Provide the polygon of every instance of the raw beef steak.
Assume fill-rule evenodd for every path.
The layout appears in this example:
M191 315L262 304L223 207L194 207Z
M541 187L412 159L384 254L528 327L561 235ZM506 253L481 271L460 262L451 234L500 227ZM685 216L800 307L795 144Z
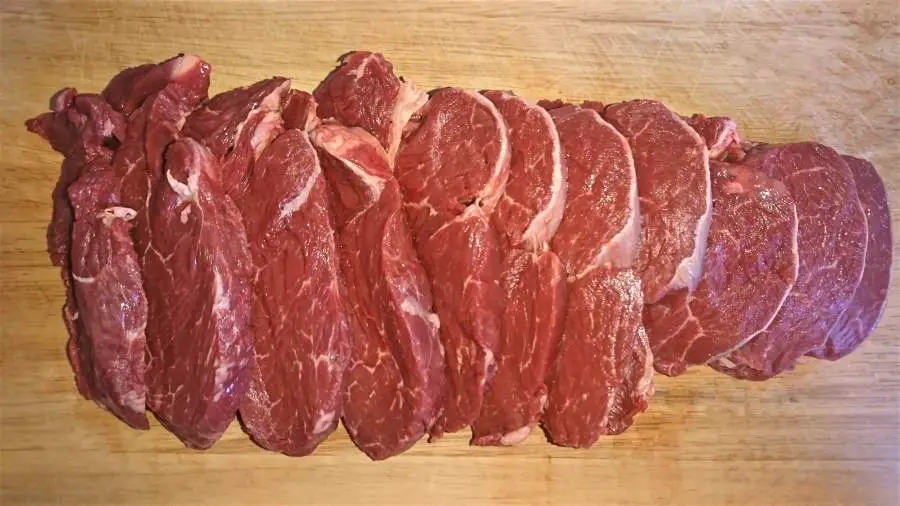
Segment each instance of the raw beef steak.
M710 159L725 160L732 162L738 161L743 158L742 141L735 122L729 118L723 117L709 117L699 114L694 114L691 118L684 118L689 124L706 142L709 152Z
M74 220L74 212L68 197L69 186L86 172L106 169L112 162L113 152L110 146L117 144L125 135L125 121L121 114L115 111L99 96L90 94L78 94L74 88L66 88L55 94L50 101L50 111L26 122L26 128L48 141L53 148L65 157L52 195L53 207L52 216L47 231L48 252L52 263L60 267L66 291L66 299L62 309L63 318L69 336L66 347L68 357L73 370L78 391L84 398L96 400L106 398L106 393L97 391L90 374L93 369L84 323L79 312L71 276L71 237Z
M256 161L247 190L237 202L242 215L256 272L252 290L252 325L256 358L247 395L240 407L241 419L247 432L264 448L295 456L308 454L336 428L341 415L342 380L349 354L350 336L341 289L333 223L329 212L326 185L316 152L304 131L290 128L274 140Z
M798 218L798 244L799 266L797 281L774 320L765 330L731 353L711 363L715 369L741 379L762 380L794 367L797 360L805 354L825 345L828 333L849 306L862 275L866 245L866 223L852 174L845 161L831 148L811 143L801 143L779 146L761 146L749 153L744 164L784 182L796 203Z
M149 423L144 413L146 401L145 366L145 329L147 322L147 305L138 257L129 233L135 212L125 207L110 207L105 209L80 213L74 224L72 251L72 278L81 321L84 329L83 338L77 344L78 352L86 368L83 373L90 378L92 399L134 428L149 429ZM84 190L77 181L70 189L70 194Z
M219 165L221 184L234 199L245 191L250 182L254 162L277 134L283 129L281 111L285 104L291 83L288 79L275 77L248 86L227 91L216 95L190 114L183 127L183 134L200 141L220 160Z
M812 351L810 355L831 360L836 360L852 352L876 327L884 309L891 277L892 247L891 217L884 185L875 168L870 162L846 155L843 158L851 170L867 222L867 242L864 271L860 283L848 308L831 328L825 345Z
M318 113L321 118L333 118L346 126L362 128L377 138L387 152L389 160L393 163L401 138L401 134L410 117L426 103L428 97L425 93L416 89L414 85L396 76L393 71L393 65L378 53L361 51L348 53L340 58L339 64L313 92L318 104Z
M637 268L642 279L645 303L651 304L657 302L668 292L686 287L691 292L700 279L711 213L711 195L709 169L709 153L704 140L683 120L660 102L649 100L636 100L607 106L603 117L628 139L634 155L643 224L641 228L641 245Z
M525 439L539 419L546 402L546 375L560 338L565 312L565 271L558 257L549 250L549 243L562 219L566 190L566 176L558 134L552 120L546 110L508 92L488 91L483 93L497 108L506 122L511 150L510 175L503 195L499 201L492 218L499 235L503 262L502 286L505 296L505 307L502 331L502 350L497 357L497 371L486 390L480 415L473 424L473 445L515 444Z
M154 190L149 210L151 214L149 247L143 258L149 313L147 329L147 349L149 356L147 368L148 404L164 425L190 447L203 449L212 446L230 424L247 388L253 359L252 337L250 329L250 288L253 270L245 232L238 209L220 185L215 157L205 147L190 139L177 140L168 148L164 176Z
M97 94L78 94L74 88L66 88L56 93L50 100L50 111L27 121L26 126L28 130L41 136L58 152L65 157L56 186L53 192L53 214L47 230L48 251L53 265L62 267L68 264L72 225L74 220L72 208L67 195L69 185L81 175L87 165L94 163L105 165L112 159L114 147L125 138L125 118L113 109Z
M309 132L319 123L317 112L318 105L312 95L303 91L292 89L288 92L282 112L282 117L285 128L294 128Z
M592 103L582 107L557 103L545 103L558 129L568 171L568 192L564 217L552 244L568 272L567 313L559 351L548 378L548 403L541 421L549 440L561 446L590 447L602 434L617 434L631 425L634 416L647 408L647 398L653 393L652 359L641 323L643 300L640 280L632 268L636 259L640 237L640 214L635 166L627 140L599 116Z
M179 88L177 95L182 96L185 101L199 103L206 99L209 85L211 68L207 63L194 54L182 54L158 64L145 64L122 71L114 77L102 92L102 96L115 110L129 115L141 106L143 102L164 88L173 86Z
M187 115L206 98L210 76L209 65L198 58L188 55L155 65L145 66L127 70L114 78L104 92L104 96L113 97L123 110L129 111L127 135L115 153L114 167L117 176L121 181L121 204L136 211L133 234L139 254L143 256L149 245L150 215L148 211L152 190L163 178L164 155L169 145L180 137L180 131ZM169 76L170 81L160 80L158 76ZM146 69L139 73L136 69Z
M692 295L685 288L669 293L658 303L645 308L644 322L653 352L656 370L670 376L682 374L688 366L703 364L733 350L765 329L774 319L796 280L799 260L797 250L797 215L793 200L782 182L771 179L759 171L745 166L712 162L713 215L702 278Z
M491 213L503 193L508 176L510 152L506 126L495 106L486 98L476 93L454 88L445 88L433 92L430 99L408 124L396 160L395 174L403 191L404 204L416 245L429 276L441 325L440 332L446 363L446 378L438 419L431 432L433 437L460 430L475 421L481 410L485 385L493 374L495 357L499 350L504 296L500 285L501 261L498 240L490 222Z
M432 310L432 300L427 277L416 255L403 212L399 187L392 175L386 154L376 139L360 128L349 128L335 124L323 124L312 132L313 141L320 151L323 168L331 191L341 268L346 284L346 298L350 319L352 343L344 390L344 423L355 444L372 459L381 460L400 453L414 445L434 423L442 379L442 360L438 329L441 323Z

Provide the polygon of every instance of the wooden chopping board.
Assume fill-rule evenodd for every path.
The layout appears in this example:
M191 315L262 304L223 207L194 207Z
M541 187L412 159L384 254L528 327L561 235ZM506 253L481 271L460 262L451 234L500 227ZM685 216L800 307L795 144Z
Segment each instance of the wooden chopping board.
M886 181L894 209L900 209L900 97L900 37L897 1L733 0L716 5L702 0L583 2L399 2L171 2L3 1L0 71L0 342L2 346L2 504L553 504L718 505L722 504L887 505L900 503L900 283L895 283L880 329L856 353L837 363L805 362L794 372L765 383L743 383L701 368L677 379L659 377L652 406L625 435L604 439L589 451L550 447L537 432L513 449L467 447L468 434L458 434L382 463L369 462L340 430L310 458L294 459L266 452L251 444L236 425L208 452L189 451L157 424L147 433L132 431L76 394L64 351L65 333L60 316L64 288L45 254L44 234L60 157L22 127L24 119L46 110L48 96L64 85L97 92L119 69L186 51L198 53L213 65L213 93L277 74L293 77L296 88L314 88L342 53L357 48L387 53L399 71L426 89L450 84L477 89L506 88L534 98L617 100L644 96L665 100L678 112L730 115L749 139L778 142L814 139L874 160Z

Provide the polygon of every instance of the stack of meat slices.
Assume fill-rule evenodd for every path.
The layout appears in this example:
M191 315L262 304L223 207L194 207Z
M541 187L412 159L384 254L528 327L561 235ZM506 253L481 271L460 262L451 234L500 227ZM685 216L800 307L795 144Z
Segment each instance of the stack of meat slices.
M47 236L51 261L60 268L67 294L63 314L69 336L67 350L79 392L136 429L149 429L145 407L190 448L210 448L239 413L243 428L260 447L294 456L310 454L342 421L355 444L373 460L402 453L426 435L432 440L471 426L473 445L516 445L540 424L551 443L588 448L601 436L622 433L649 404L654 370L673 377L701 364L741 379L763 380L793 368L804 355L835 360L853 351L874 329L884 307L892 259L892 238L885 189L872 164L814 143L770 145L742 141L735 123L727 118L678 115L656 100L637 100L614 104L527 100L507 91L442 88L426 94L398 75L380 53L350 52L311 94L292 89L289 79L274 77L209 98L210 66L192 54L124 70L98 96L66 88L51 98L51 110L26 123L64 156Z

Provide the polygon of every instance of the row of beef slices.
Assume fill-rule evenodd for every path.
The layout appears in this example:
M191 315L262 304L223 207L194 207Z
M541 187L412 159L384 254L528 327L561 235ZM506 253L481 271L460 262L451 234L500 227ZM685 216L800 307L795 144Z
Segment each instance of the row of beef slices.
M653 393L653 369L671 376L705 363L737 378L762 380L792 368L804 354L833 360L849 353L874 329L883 308L889 279L892 239L884 186L870 163L812 143L771 146L742 142L734 122L724 118L680 117L655 100L638 100L616 104L547 102L534 104L509 92L442 88L426 94L394 73L392 65L377 53L356 52L345 55L312 95L292 89L288 79L274 78L207 98L211 67L191 54L125 70L99 96L64 89L51 99L51 110L26 124L65 157L56 189L47 245L68 291L63 312L69 335L68 352L79 391L135 428L148 429L145 407L190 448L209 448L239 413L244 430L262 447L290 455L307 455L342 422L357 446L375 460L407 450L425 435L433 438L471 426L473 445L508 445L521 441L540 423L550 441L563 446L590 447L600 436L625 431Z

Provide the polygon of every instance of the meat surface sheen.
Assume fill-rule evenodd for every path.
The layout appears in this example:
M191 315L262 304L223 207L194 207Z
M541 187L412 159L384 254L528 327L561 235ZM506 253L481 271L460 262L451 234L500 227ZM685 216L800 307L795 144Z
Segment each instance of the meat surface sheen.
M810 352L811 356L833 360L839 359L855 350L863 340L874 331L884 310L891 277L892 253L892 236L890 211L884 184L873 165L866 160L844 155L843 158L851 170L867 223L867 242L864 271L850 305L829 331L828 337L824 345Z
M704 364L735 349L769 326L796 282L799 258L797 252L797 215L794 203L784 184L770 178L758 170L740 165L713 162L711 167L713 188L713 214L701 281L692 295L685 288L670 293L657 303L645 308L644 322L653 352L656 370L670 376L681 374L690 366Z
M551 245L568 272L568 296L564 328L559 350L548 379L548 403L541 422L550 441L561 446L590 447L601 435L620 433L630 426L635 415L645 410L653 388L652 357L641 322L643 299L641 283L633 268L640 241L640 214L635 167L628 141L600 116L597 104L587 104L583 107L558 103L545 103L559 132L568 172L568 193L564 216Z
M850 305L863 272L867 235L865 218L852 173L844 160L831 148L812 143L799 143L779 146L762 146L749 153L744 164L785 183L796 204L798 217L798 248L799 264L797 281L772 323L766 329L737 349L711 363L715 369L741 379L762 380L791 369L802 356L825 345L830 330Z
M636 167L642 219L641 244L637 268L643 283L645 303L656 303L668 292L685 287L692 291L700 280L712 208L709 169L709 153L705 141L681 118L659 102L651 100L635 100L606 106L603 117L628 139L631 146Z
M218 180L217 160L208 149L191 139L180 139L168 147L164 175L152 193L149 246L143 258L149 313L147 332L148 363L147 367L148 405L162 423L189 447L201 449L209 448L219 439L232 420L249 384L253 353L250 323L252 261L239 211Z
M557 349L565 314L566 276L561 261L550 249L549 243L562 219L566 192L566 174L556 127L546 110L508 92L487 91L482 94L494 103L507 125L511 154L509 179L491 219L498 233L503 260L501 285L506 298L501 334L502 348L496 359L496 373L486 389L480 414L473 424L473 445L515 444L525 439L539 419L546 403L547 392L545 382L548 369Z
M346 283L346 296L352 339L349 364L345 375L343 421L354 443L372 459L381 460L402 452L414 445L434 423L442 379L442 353L437 332L442 323L432 311L432 298L426 274L416 255L403 212L399 187L392 175L386 154L376 139L362 129L327 123L313 129L312 138L321 155L322 164L331 191L341 268Z
M406 128L396 161L395 174L403 192L404 204L417 249L430 279L436 307L441 323L440 333L446 364L444 389L438 419L431 431L432 437L459 430L472 423L481 411L485 386L493 374L495 357L499 350L504 296L501 286L501 254L497 236L490 222L492 212L503 194L508 176L510 152L506 125L496 108L488 99L476 93L456 88L444 88L433 92L430 99L415 115Z
M327 188L318 157L305 131L290 128L273 140L256 162L246 191L237 203L243 217L255 273L252 289L252 322L255 359L247 395L240 407L241 421L253 439L265 448L294 456L307 455L336 428L341 415L342 378L349 358L350 335L342 293L334 226L329 210Z

